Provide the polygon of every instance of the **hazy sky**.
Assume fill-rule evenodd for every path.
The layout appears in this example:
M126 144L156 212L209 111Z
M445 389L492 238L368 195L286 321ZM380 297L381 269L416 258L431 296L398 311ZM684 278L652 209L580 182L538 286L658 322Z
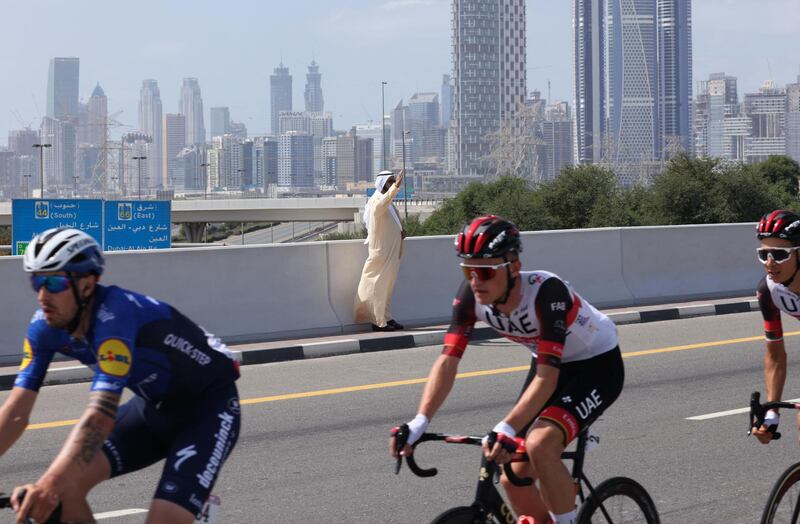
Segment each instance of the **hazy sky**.
M159 85L165 112L176 112L182 77L198 77L201 86L208 130L208 107L229 105L233 120L245 122L251 135L269 130L269 75L282 59L294 76L294 109L302 110L306 68L314 56L321 69L326 111L333 112L335 129L346 129L355 123L380 119L381 81L387 81L386 109L417 91L439 91L442 73L450 73L450 0L230 0L226 2L199 0L139 0L125 3L102 0L2 0L4 25L0 37L0 62L5 72L0 87L0 144L4 144L8 131L29 124L36 128L45 109L48 62L54 56L77 56L81 58L80 97L87 100L98 80L109 99L109 112L123 111L117 118L130 129L137 126L138 94L142 79L155 78ZM693 0L694 81L707 78L709 73L720 71L739 77L739 94L755 91L768 77L780 85L795 81L800 70L800 0ZM551 81L553 99L571 99L572 69L571 0L528 0L528 89L540 89L547 97L547 79Z

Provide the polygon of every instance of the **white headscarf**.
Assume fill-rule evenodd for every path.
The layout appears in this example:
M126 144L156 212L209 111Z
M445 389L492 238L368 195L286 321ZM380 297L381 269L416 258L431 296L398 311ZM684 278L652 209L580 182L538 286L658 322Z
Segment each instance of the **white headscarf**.
M371 219L373 212L373 208L377 200L381 197L382 193L381 192L389 179L395 175L389 171L383 171L376 176L375 187L376 190L370 198L365 206L363 217L368 232L368 236L371 232ZM402 225L397 211L391 203L389 206L389 213L402 230ZM368 243L366 239L364 243Z

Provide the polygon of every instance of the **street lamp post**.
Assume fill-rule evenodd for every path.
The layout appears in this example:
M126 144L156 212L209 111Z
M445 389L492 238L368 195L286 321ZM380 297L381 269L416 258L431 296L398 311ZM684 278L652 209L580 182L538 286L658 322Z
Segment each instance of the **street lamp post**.
M133 156L132 159L137 160L138 180L138 198L140 201L142 196L141 193L141 160L147 159L147 157L145 156Z
M74 182L73 195L73 197L77 197L78 191L78 184L79 174L78 176L77 174L72 177Z
M405 138L407 134L410 134L410 131L406 131L403 125L402 140L402 159L403 179L404 201L404 211L406 224L408 221L408 212L407 208L408 202L407 181L407 177L405 172L406 166L406 151Z
M203 178L204 196L204 200L207 199L207 169L210 165L210 163L201 163L200 166L203 170Z
M381 116L382 124L382 170L388 170L386 162L387 152L386 148L387 146L386 141L385 118L385 87L388 83L382 80L381 84L382 90L382 112Z
M29 181L29 180L32 176L31 174L27 174L22 176L25 178L25 190L26 198L30 198Z
M44 190L43 167L43 154L44 148L52 147L52 144L46 143L38 143L31 146L35 148L39 148L40 154L40 167L39 171L40 177L40 198L44 198Z

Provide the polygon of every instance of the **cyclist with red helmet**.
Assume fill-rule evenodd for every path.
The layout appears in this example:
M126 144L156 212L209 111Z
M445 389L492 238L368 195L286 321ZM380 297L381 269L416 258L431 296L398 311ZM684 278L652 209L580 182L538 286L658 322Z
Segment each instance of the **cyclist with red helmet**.
M798 275L800 264L797 252L800 248L800 216L788 210L776 210L763 216L757 226L757 238L761 241L756 253L764 266L766 274L759 282L757 290L758 303L764 319L766 350L764 358L764 377L768 402L780 401L786 377L787 359L783 337L781 311L800 320L800 279ZM772 440L772 436L777 429L780 417L776 410L769 410L762 426L751 431L764 445Z
M532 516L537 523L554 522L558 524L575 522L575 492L572 480L560 457L566 446L612 404L621 392L624 380L624 371L615 324L576 293L566 281L548 271L522 271L519 255L522 249L519 231L513 223L492 215L475 219L457 235L455 246L465 278L453 303L452 322L445 337L443 350L431 370L420 402L417 416L408 423L409 441L402 454L411 453L411 446L426 429L431 419L444 402L453 385L460 360L466 349L475 323L479 320L486 322L502 335L529 348L532 354L531 368L515 405L492 430L497 442L492 449L483 446L487 457L500 463L508 462L516 445L515 436L524 437L531 463L512 465L518 475L539 477L540 487L516 487L504 479L503 484L517 514ZM390 440L391 453L396 456L395 439L393 435Z

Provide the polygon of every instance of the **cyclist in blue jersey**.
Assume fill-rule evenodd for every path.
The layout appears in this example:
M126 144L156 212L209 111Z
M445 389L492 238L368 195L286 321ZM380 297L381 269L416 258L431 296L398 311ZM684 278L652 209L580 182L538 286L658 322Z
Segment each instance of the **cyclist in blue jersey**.
M76 229L61 228L48 230L33 238L24 255L24 263L40 306L30 323L24 343L24 357L13 390L0 409L0 454L5 453L24 431L49 364L57 352L72 357L89 366L95 373L86 410L46 472L35 483L15 488L28 490L21 504L15 503L18 523L29 517L37 522L45 521L60 501L64 522L94 522L86 496L95 485L109 478L135 471L167 458L147 516L146 523L190 524L200 511L237 440L240 426L239 396L235 383L239 376L238 364L224 344L172 307L151 297L113 286L99 285L105 262L95 239ZM131 400L120 406L120 398L125 386L135 394Z

